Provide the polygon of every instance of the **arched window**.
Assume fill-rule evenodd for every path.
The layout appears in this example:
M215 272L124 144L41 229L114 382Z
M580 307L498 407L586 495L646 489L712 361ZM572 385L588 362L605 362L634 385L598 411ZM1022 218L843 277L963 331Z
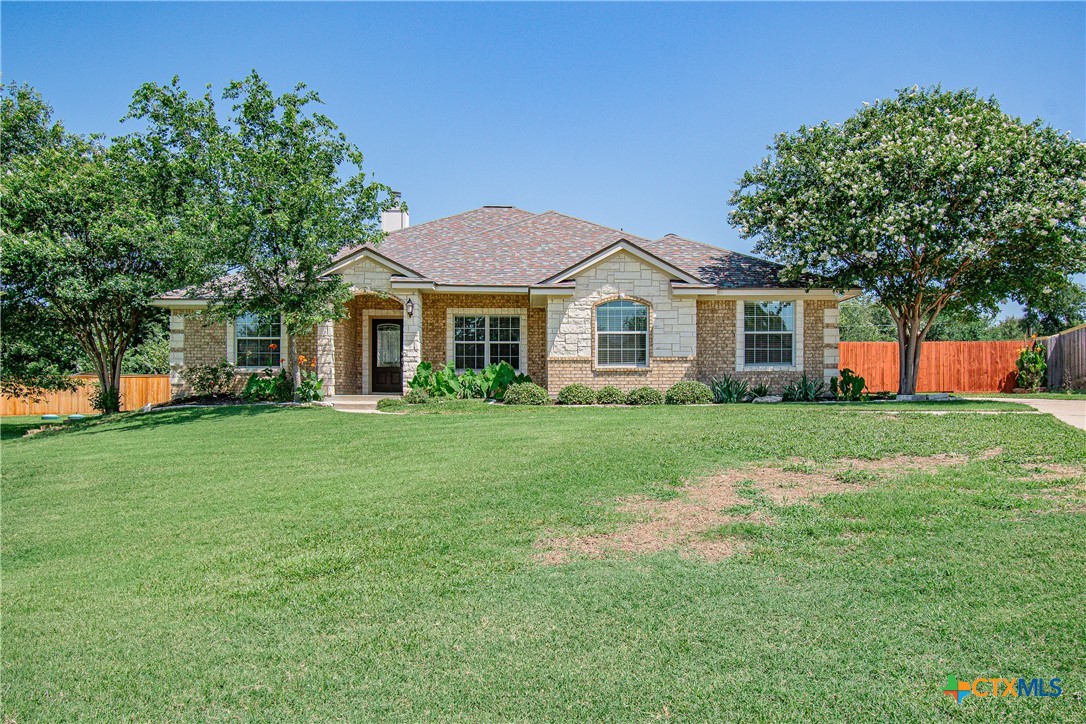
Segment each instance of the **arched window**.
M596 360L598 366L647 366L648 332L648 307L643 304L627 300L617 300L597 305L596 310Z

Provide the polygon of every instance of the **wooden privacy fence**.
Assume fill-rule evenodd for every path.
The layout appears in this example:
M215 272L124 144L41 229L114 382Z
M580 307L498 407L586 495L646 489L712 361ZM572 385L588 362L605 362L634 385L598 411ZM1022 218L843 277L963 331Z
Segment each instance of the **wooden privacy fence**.
M925 342L922 347L916 392L978 392L1011 391L1016 383L1016 360L1026 341L1009 341ZM847 368L865 378L868 390L897 392L899 385L898 342L840 342L839 347L839 369Z
M74 375L73 378L83 383L75 392L55 392L47 394L41 401L35 402L26 399L3 396L0 400L0 415L7 416L18 415L59 414L83 414L96 412L89 403L97 379L95 375ZM121 410L138 409L147 404L156 404L169 401L171 397L171 389L168 375L123 375L121 381Z
M1080 325L1043 340L1047 348L1047 386L1052 389L1068 386L1077 389L1086 388L1086 325Z

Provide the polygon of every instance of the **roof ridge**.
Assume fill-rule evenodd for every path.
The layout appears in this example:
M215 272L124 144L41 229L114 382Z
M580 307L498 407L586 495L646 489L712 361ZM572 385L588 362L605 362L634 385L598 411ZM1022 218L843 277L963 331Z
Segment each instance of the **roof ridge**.
M542 215L522 209L518 207L506 207L509 208L515 208L519 211L529 214L529 216L508 223L485 227L471 234L459 236L454 239L427 247L428 251L432 251L461 241L467 236L487 233L519 224L530 221ZM485 206L478 208L486 208Z
M622 229L616 229L612 227L578 217L551 209L538 215L542 216L546 214L553 214L567 218L616 233L616 234L623 235L631 240L638 239L645 241L652 241L650 238L626 232Z

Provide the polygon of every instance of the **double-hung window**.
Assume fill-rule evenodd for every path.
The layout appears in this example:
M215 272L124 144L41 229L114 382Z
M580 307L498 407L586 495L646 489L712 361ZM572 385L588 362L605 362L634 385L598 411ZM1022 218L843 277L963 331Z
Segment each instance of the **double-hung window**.
M515 369L519 371L521 366L521 349L522 339L521 316L503 316L473 315L454 317L454 325L453 338L455 365L458 370L472 369L479 370L490 364L496 364L503 361L507 362Z
M237 365L247 367L279 367L281 358L281 328L278 316L260 316L250 313L237 318L235 322L235 346Z
M744 363L751 366L762 365L773 365L790 366L794 364L794 303L781 301L747 301L744 308Z
M627 300L618 300L598 305L596 309L597 366L647 366L648 332L648 306Z

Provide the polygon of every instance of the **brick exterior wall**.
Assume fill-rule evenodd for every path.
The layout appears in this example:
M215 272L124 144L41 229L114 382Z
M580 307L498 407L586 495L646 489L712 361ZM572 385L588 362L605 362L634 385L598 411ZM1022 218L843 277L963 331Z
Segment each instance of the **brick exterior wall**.
M547 385L546 338L546 309L529 307L528 294L464 294L424 293L421 300L422 312L422 361L431 362L436 366L445 364L447 355L447 315L449 309L516 309L526 311L528 330L522 332L522 343L527 342L527 374L538 384Z
M798 379L806 372L809 379L825 378L825 370L836 365L837 325L837 301L805 299L803 303L803 369L763 371L749 369L736 372L737 304L742 303L735 300L706 300L698 302L697 324L698 358L697 377L704 381L725 374L755 383L768 383L773 393L779 392L784 385ZM827 356L835 357L832 364L825 362ZM828 334L823 330L834 330Z
M226 323L209 324L202 321L198 314L172 311L170 322L171 335L170 374L172 395L176 397L191 394L192 390L181 378L180 373L184 367L188 367L221 363L227 355Z
M644 386L653 387L664 391L680 380L696 378L696 359L688 357L651 357L649 367L637 369L633 368L610 369L604 368L593 368L593 358L550 357L548 361L548 392L554 395L567 385L575 383L584 384L596 390L606 386L614 386L625 391Z
M645 385L664 390L682 379L708 380L727 374L756 383L767 382L774 393L806 371L809 378L825 378L836 373L838 330L837 302L830 300L803 300L803 371L736 371L736 330L738 301L726 299L698 300L696 304L696 357L651 356L648 369L593 369L592 356L548 357L548 308L531 307L525 294L423 294L420 299L422 331L422 360L439 365L446 362L448 308L485 309L523 309L526 316L527 373L553 395L568 384L581 383L597 389L610 384L625 390ZM361 394L364 388L363 357L368 349L367 312L402 314L402 305L395 299L369 294L355 297L347 306L348 317L334 322L335 357L334 361L336 394ZM171 382L175 396L190 393L177 374L182 366L219 363L227 354L226 323L204 324L195 313L171 313ZM316 355L316 334L312 333L298 337L298 352L310 359ZM654 336L665 330L653 329Z

